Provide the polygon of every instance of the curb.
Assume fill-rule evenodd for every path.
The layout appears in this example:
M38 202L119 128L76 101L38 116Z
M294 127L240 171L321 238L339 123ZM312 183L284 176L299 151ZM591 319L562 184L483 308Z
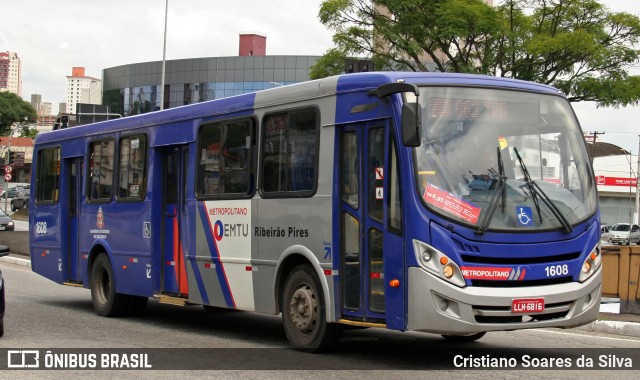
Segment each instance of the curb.
M631 337L640 337L640 323L618 321L598 320L573 329L577 330L600 333L606 334L619 335ZM31 267L31 261L27 259L23 259L9 256L0 257L0 262L4 262L20 266Z
M600 333L626 336L633 337L640 337L640 323L619 321L597 320L586 325L575 328L577 330Z
M5 257L0 257L0 262L5 262L10 264L19 265L17 266L31 267L31 261L28 259L23 259L12 256L3 256Z

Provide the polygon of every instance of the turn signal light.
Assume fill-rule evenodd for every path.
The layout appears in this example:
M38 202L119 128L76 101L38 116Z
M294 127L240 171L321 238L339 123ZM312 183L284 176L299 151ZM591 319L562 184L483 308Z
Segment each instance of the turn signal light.
M400 285L400 281L398 279L394 279L389 281L389 285L393 288L398 288Z
M443 256L443 257L440 258L440 264L442 265L446 265L448 262L448 258Z

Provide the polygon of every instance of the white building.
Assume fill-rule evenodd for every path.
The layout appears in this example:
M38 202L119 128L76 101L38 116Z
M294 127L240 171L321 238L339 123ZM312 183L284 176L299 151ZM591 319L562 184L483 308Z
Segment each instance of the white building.
M7 51L5 52L0 52L0 91L13 93L20 97L22 96L22 82L21 61L16 53Z
M636 204L638 155L621 154L594 158L593 163L596 180L598 188L601 218L601 222L611 225L620 222L629 223L633 217L635 222L638 222Z
M67 76L67 89L66 108L65 113L72 114L76 114L76 103L98 104L102 104L102 80L93 77L85 76L85 67L73 67L71 76Z

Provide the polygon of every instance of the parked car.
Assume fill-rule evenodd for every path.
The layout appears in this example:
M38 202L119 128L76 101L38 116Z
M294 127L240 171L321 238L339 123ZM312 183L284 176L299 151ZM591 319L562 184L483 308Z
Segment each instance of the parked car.
M601 239L602 241L611 242L611 239L612 235L611 230L612 226L610 225L602 225L601 228Z
M29 193L27 193L27 194L13 198L10 203L11 203L11 211L16 211L23 208L28 208L29 206Z
M30 190L22 186L17 186L10 188L7 192L7 196L8 198L12 198L25 195L25 194L29 194Z
M634 243L640 244L640 226L634 224L630 227L630 223L617 223L610 229L611 235L611 243L618 244L626 244L628 245Z
M9 230L14 230L14 223L12 219L7 215L3 209L0 209L0 231Z
M5 288L1 270L0 273L0 337L4 336L4 328L3 321L5 309ZM8 246L0 245L0 257L8 255L10 251Z

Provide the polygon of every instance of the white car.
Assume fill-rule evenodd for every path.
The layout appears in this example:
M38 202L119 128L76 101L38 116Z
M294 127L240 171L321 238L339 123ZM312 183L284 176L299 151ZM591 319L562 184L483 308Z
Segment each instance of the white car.
M611 225L602 225L601 228L601 241L611 242L612 233L610 231L612 227Z
M635 243L640 244L640 226L633 224L630 229L630 223L617 223L612 227L610 231L611 235L611 243L616 244L626 244L628 245L635 242Z

